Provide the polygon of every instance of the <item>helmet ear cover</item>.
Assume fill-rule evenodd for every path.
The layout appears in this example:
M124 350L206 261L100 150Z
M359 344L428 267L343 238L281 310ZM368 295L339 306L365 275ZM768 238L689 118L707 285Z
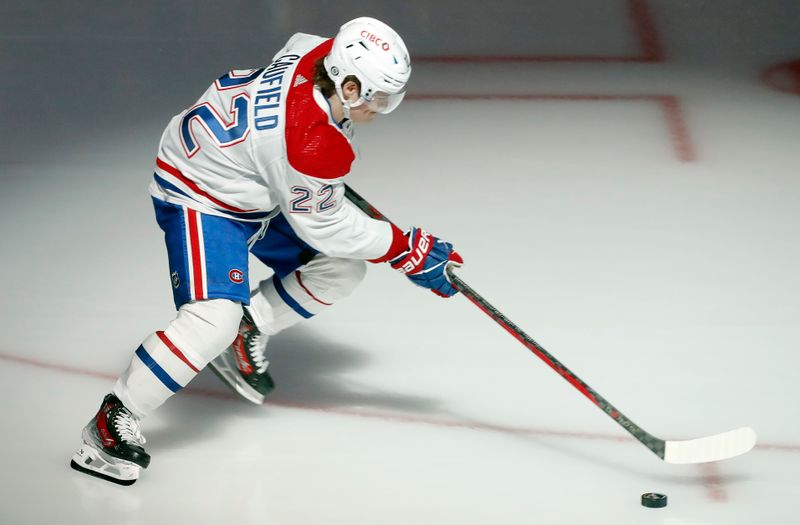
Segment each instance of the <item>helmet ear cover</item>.
M324 97L329 98L337 94L335 82L330 77L324 63L325 57L321 57L315 64L314 77L314 84L319 87ZM361 82L355 75L349 75L342 80L342 85L343 85L352 80L358 85L360 94Z

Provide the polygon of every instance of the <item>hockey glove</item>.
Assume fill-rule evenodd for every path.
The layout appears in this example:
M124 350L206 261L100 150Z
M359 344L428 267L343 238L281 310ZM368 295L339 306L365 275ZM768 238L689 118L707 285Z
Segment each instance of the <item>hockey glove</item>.
M429 289L434 293L442 297L450 297L459 291L450 284L445 271L448 264L463 265L463 258L453 250L452 244L443 241L421 229L412 227L407 234L409 241L409 249L390 261L391 266L407 276L413 283Z

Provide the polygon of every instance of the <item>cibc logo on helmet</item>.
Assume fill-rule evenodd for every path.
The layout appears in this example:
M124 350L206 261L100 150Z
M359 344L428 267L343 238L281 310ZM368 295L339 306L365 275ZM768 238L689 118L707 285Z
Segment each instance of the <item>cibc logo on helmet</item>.
M379 46L385 51L387 51L390 49L390 45L379 37L366 30L360 32L360 36L366 39L370 42L374 43Z

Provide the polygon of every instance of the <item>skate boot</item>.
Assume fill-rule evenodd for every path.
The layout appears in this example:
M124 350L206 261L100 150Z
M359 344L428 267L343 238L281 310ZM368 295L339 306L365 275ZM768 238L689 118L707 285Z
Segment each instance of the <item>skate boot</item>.
M264 334L258 330L247 308L245 307L238 335L232 344L216 358L209 363L210 368L224 382L243 398L255 404L262 404L265 398L274 388L274 383L267 370L269 363L265 356L268 335Z
M141 433L137 420L114 394L108 394L104 399L98 413L84 428L82 434L83 444L77 453L72 457L71 466L77 470L122 485L131 485L138 479L141 468L147 468L150 462L150 457L143 448L145 440Z

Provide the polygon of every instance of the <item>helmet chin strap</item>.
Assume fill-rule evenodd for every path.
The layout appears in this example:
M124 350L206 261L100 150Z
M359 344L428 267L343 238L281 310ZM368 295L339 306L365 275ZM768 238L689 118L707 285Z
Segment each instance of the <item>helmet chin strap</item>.
M343 113L343 119L339 124L350 120L350 113L351 103L345 98L343 92L341 84L335 86L336 92L342 105Z
M342 120L338 123L348 138L352 139L353 135L353 123L350 116L351 103L345 99L340 86L336 86L336 91L342 107L343 116Z

